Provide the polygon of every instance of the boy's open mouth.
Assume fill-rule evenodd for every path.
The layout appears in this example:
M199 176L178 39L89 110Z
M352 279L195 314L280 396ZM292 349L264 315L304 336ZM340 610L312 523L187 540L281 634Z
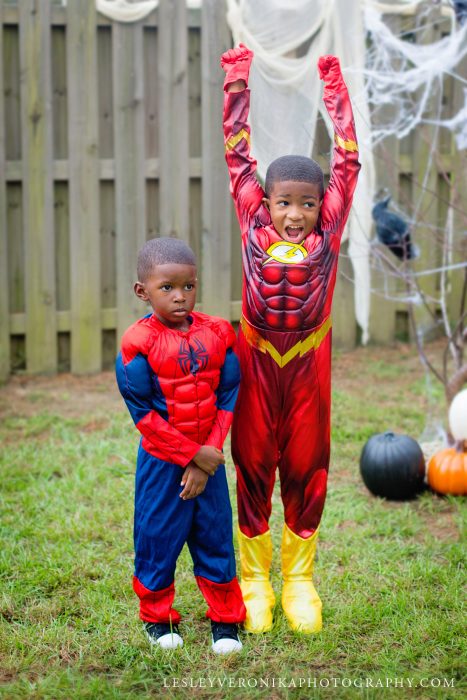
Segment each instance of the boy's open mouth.
M285 230L288 237L291 238L297 238L302 235L304 230L303 226L287 226Z

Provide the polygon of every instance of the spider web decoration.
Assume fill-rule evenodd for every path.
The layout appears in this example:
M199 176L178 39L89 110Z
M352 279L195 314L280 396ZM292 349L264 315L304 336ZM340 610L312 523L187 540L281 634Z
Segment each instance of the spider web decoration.
M365 26L371 38L371 45L366 56L365 83L373 121L372 138L374 145L392 134L401 139L411 133L420 123L428 123L446 127L455 132L458 149L467 147L467 89L464 95L464 104L457 114L450 119L442 119L440 115L442 107L443 79L447 74L467 87L467 79L458 72L461 61L467 54L467 24L458 27L453 11L451 13L450 32L436 42L420 43L422 33L426 31L427 25L435 21L432 17L434 8L440 10L440 3L430 2L409 3L418 5L418 19L422 29L404 32L399 35L394 34L385 22L377 8L379 3L366 2L364 13ZM396 116L387 124L381 118L381 113L387 105L391 105ZM439 98L435 117L432 113L431 96L438 93Z

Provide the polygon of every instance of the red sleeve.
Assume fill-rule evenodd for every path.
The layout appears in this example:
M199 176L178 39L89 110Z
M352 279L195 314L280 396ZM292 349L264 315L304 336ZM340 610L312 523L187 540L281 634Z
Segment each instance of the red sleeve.
M131 327L123 336L121 352L117 358L116 369L117 379L120 391L137 428L149 445L142 445L146 449L150 446L150 452L160 459L184 467L190 462L200 449L200 445L185 436L160 415L154 406L152 371L146 356L151 342L151 334L143 324L139 323Z
M250 128L247 122L249 110L250 96L250 91L246 89L239 92L224 93L224 119L225 155L230 177L230 187L242 231L244 231L249 221L262 205L262 200L265 194L255 176L257 163L250 154Z
M162 418L154 409L143 417L136 425L137 428L144 437L150 443L152 448L151 452L156 455L159 459L176 464L182 467L186 467L199 451L201 446L188 438Z
M321 228L325 231L336 234L341 237L350 210L359 172L361 166L358 160L358 147L352 108L346 85L341 75L340 78L325 87L323 97L325 105L334 127L334 146L331 167L330 181L325 193L321 211Z

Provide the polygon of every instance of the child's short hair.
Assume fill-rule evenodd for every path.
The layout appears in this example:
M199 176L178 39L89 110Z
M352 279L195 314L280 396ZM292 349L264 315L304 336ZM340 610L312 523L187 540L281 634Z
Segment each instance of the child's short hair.
M151 273L155 266L171 263L192 265L196 267L196 258L194 252L185 241L179 239L168 237L161 237L148 240L139 251L137 262L137 273L139 281L144 281Z
M291 181L306 182L318 185L321 200L324 194L324 178L322 169L317 162L310 158L304 156L294 155L287 155L275 159L269 166L266 173L265 188L266 195L269 196L275 183L283 181Z

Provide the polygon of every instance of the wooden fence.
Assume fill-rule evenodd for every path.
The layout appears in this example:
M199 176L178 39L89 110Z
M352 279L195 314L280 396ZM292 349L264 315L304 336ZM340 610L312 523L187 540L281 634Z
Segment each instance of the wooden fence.
M188 239L200 259L201 309L237 321L240 315L241 265L239 238L228 191L221 124L223 74L219 68L219 56L232 42L225 21L224 0L204 0L201 10L187 10L185 0L161 0L159 8L138 24L119 24L96 14L94 0L73 1L62 7L46 0L23 0L0 6L0 54L4 64L0 76L0 378L5 378L12 370L25 369L30 373L49 373L69 369L76 374L95 372L112 366L119 338L124 329L145 311L132 293L137 251L146 239L159 235L174 235ZM410 144L383 144L391 153L392 172L381 158L382 181L402 185L410 199L417 171L422 172L427 135L422 128ZM333 312L335 341L343 347L352 347L357 341L350 264L343 250ZM371 332L375 341L390 342L397 331L397 320L405 311L376 296L372 307ZM439 211L438 201L449 201L449 191L440 199L437 192L447 184L433 169L425 203L428 218L437 222L446 211ZM443 171L455 179L462 171L450 139L440 151ZM326 169L329 139L321 128L315 156Z

